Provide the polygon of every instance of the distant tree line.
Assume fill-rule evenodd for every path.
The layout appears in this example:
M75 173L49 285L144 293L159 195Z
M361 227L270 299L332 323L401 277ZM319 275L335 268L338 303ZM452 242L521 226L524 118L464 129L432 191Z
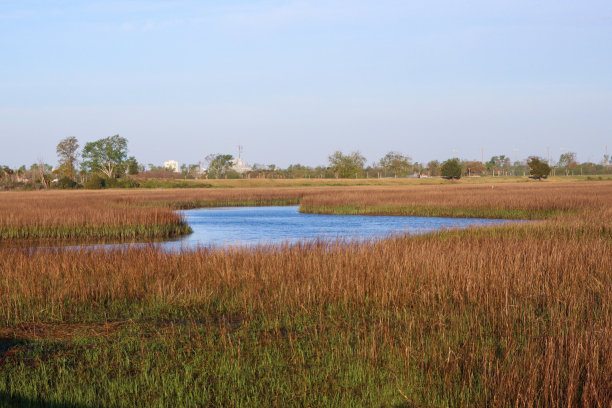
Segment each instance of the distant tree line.
M27 189L52 188L105 188L158 186L150 180L157 179L209 179L266 178L381 178L418 177L442 177L450 179L486 176L502 177L507 176L528 176L539 179L553 175L597 175L610 174L612 169L610 157L606 154L599 163L579 163L574 152L563 153L555 163L533 156L525 160L512 162L508 156L502 155L493 156L486 162L453 158L443 161L433 160L426 163L413 162L412 158L400 152L391 151L375 162L367 164L366 159L358 150L347 154L337 150L328 156L328 164L314 167L294 163L283 169L273 165L254 164L249 170L237 171L234 166L234 157L229 154L211 154L206 157L205 164L182 164L178 172L153 164L148 164L148 170L132 156L128 156L128 140L118 134L85 143L82 149L76 137L67 137L59 142L56 149L58 164L55 168L40 159L28 167L24 166L14 169L0 165L0 189L20 188Z

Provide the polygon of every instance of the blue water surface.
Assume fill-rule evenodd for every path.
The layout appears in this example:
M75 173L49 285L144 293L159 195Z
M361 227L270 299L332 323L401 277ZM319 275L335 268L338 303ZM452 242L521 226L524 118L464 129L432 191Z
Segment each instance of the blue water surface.
M298 212L298 206L285 206L283 207L233 207L186 210L180 212L193 230L192 234L172 241L162 242L159 246L170 251L192 249L203 247L251 246L255 245L289 243L318 240L372 240L400 234L422 234L444 229L497 225L514 221L494 219L455 218L392 216L369 216L302 214Z

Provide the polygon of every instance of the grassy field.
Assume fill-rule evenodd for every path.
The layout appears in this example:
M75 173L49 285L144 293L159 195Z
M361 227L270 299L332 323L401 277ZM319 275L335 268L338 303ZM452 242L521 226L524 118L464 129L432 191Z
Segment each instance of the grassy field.
M388 186L431 185L448 185L450 181L437 177L427 177L423 178L374 178L340 179L311 178L297 179L262 178L238 179L187 179L183 180L163 179L150 179L148 184L180 188L184 187L229 188L265 188L292 187L318 187L327 186L331 187L346 186L377 186L381 185ZM523 176L486 176L482 177L466 177L451 182L455 184L468 184L533 183L538 182ZM550 177L545 181L549 183L562 183L578 181L612 181L612 175L603 175L601 176L560 176Z
M162 240L190 233L190 229L173 210L203 207L282 205L301 205L301 212L341 214L438 216L525 219L541 219L579 211L591 206L598 198L591 193L607 189L609 181L587 182L540 182L527 179L520 183L508 183L509 178L475 178L483 182L477 184L445 181L443 185L430 185L427 178L423 181L412 179L381 179L381 185L363 186L356 185L338 186L323 185L307 187L295 187L300 180L217 180L234 184L233 188L212 188L133 190L0 192L0 246L27 241L101 242ZM257 187L250 182L271 183L274 187ZM342 180L350 184L354 180ZM396 185L386 185L389 181Z
M0 406L96 407L101 406L363 406L391 407L450 406L612 406L612 227L612 182L598 182L442 185L322 187L313 188L172 190L0 194L1 226L78 225L73 219L97 209L101 225L117 225L119 219L149 223L151 214L173 214L171 209L198 206L302 202L303 210L317 212L383 214L429 213L441 215L500 216L543 219L534 223L443 232L422 236L396 238L368 244L321 243L251 249L205 250L170 255L153 247L115 251L79 251L33 252L19 248L4 249L0 257ZM61 214L41 208L50 200L67 203L70 209Z

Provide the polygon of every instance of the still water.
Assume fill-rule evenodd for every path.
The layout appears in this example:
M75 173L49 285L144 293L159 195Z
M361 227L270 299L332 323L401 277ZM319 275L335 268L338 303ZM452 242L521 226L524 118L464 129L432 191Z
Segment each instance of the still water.
M262 244L277 244L286 242L293 243L302 241L343 239L348 240L370 240L400 234L421 234L443 229L496 225L516 221L483 219L391 216L318 215L298 213L298 206L287 206L283 207L239 207L185 210L181 212L194 233L179 239L158 244L162 248L171 251L193 249L204 246L250 246Z

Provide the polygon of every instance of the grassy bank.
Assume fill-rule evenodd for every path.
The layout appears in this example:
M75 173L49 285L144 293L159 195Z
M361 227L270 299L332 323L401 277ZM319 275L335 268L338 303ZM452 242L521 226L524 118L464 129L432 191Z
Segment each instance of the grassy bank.
M562 225L557 221L528 225L439 233L414 239L401 238L363 245L308 245L280 248L165 254L152 248L115 252L16 253L0 259L0 267L5 273L0 281L1 356L0 401L37 401L99 406L211 406L526 406L608 406L612 399L612 342L612 245L609 226L594 213L579 222Z
M467 184L383 186L352 186L338 187L326 186L295 188L287 187L265 188L132 190L80 191L55 191L16 193L0 193L0 243L9 244L13 241L36 240L80 240L88 242L165 239L189 233L189 228L174 210L197 208L235 206L300 205L300 212L327 214L396 215L522 219L543 219L580 213L589 208L601 207L601 194L610 190L611 182L602 182Z
M378 187L345 189L341 194L333 191L305 195L301 201L300 212L321 214L426 216L437 217L491 218L510 219L542 219L566 216L605 207L607 199L611 198L612 182L602 182L598 184L582 182L575 183L525 184L457 185L453 184L442 186L408 186L401 188Z
M306 190L285 188L283 189L239 189L223 190L200 189L178 190L126 190L80 191L8 192L0 193L0 244L9 245L26 241L60 241L102 242L155 240L166 239L190 233L191 229L175 211L179 209L226 206L296 205Z
M397 186L432 185L446 185L450 183L464 185L514 183L562 183L580 181L612 181L612 175L602 175L600 176L560 176L550 177L544 182L533 180L525 176L502 176L464 177L458 180L451 181L437 177L415 178L376 178L338 179L312 178L292 179L270 178L222 179L181 180L165 179L150 179L146 181L139 179L143 184L143 188L282 188L291 187L295 188L306 187L345 187L368 186Z

